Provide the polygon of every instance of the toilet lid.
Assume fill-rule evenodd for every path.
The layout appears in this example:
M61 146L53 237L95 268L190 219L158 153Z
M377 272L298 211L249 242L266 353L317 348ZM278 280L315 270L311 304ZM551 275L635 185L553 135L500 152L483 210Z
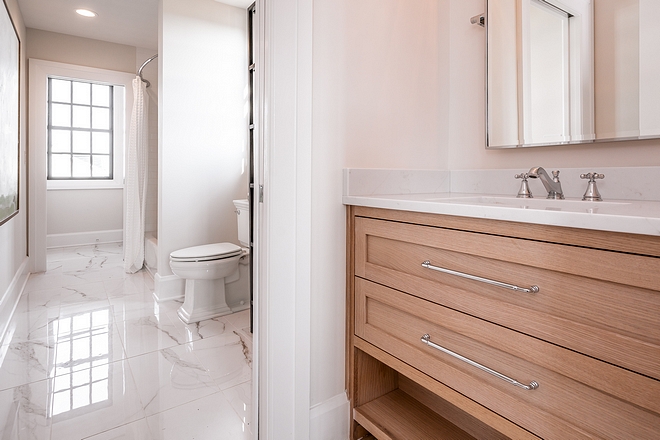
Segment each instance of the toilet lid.
M242 252L242 249L238 246L232 243L217 243L191 247L178 250L171 253L169 258L173 261L207 261L228 258L238 255Z

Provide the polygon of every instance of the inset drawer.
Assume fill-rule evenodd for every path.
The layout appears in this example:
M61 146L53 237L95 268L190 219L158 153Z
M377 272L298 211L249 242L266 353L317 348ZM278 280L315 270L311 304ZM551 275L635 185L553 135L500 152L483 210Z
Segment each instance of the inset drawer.
M356 335L535 434L547 439L611 438L620 439L660 439L660 382L503 327L384 286L356 278L355 283L356 302L355 331ZM519 382L514 384L494 372Z
M651 257L492 235L358 217L355 221L355 275L388 286L608 362L660 379L660 285L660 258Z

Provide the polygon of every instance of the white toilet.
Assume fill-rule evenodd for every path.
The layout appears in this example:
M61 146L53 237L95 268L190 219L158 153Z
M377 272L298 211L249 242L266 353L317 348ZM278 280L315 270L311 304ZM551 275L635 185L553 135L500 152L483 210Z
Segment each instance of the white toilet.
M170 266L174 274L185 280L185 295L184 304L178 309L178 315L185 323L192 323L232 313L232 309L227 305L225 293L225 284L239 280L239 262L242 258L246 263L249 250L249 206L247 200L235 200L234 204L236 208L240 243L247 248L243 248L231 243L216 243L186 248L175 251L170 254Z

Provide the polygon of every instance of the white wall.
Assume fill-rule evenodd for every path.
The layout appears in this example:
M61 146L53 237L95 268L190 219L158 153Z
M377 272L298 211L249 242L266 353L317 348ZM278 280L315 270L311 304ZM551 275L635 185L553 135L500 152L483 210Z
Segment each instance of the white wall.
M26 160L27 156L26 147L26 113L26 62L25 47L26 31L20 11L16 0L7 0L6 3L21 43L20 88L20 118L21 124L20 128L19 213L0 227L0 342L4 334L5 329L27 277L27 196L26 177L27 173Z
M439 36L441 32L438 0L424 0L412 2L399 0L333 1L314 1L314 100L329 108L318 107L320 113L314 125L322 124L320 135L314 137L327 146L336 145L344 149L347 164L353 167L390 167L393 163L405 168L436 168L446 166L446 151L437 147L442 128L438 123L442 110L440 77L445 69L439 58L441 49Z
M48 219L47 228L47 235L60 234L68 234L84 232L104 231L122 229L122 189L98 189L96 190L56 190L48 191L47 204Z
M159 96L159 167L158 233L159 243L158 272L156 279L156 293L160 299L183 295L182 284L172 274L169 264L169 253L180 248L216 242L237 242L237 223L232 200L246 198L248 181L247 126L247 14L245 10L208 0L161 0L159 64L160 73Z

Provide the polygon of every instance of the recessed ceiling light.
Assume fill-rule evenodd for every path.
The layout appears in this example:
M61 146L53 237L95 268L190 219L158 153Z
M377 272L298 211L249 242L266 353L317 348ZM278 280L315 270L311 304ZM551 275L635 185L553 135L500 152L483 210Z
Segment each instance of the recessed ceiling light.
M77 13L82 16L87 17L95 17L98 15L94 12L86 9L77 9L76 12Z

